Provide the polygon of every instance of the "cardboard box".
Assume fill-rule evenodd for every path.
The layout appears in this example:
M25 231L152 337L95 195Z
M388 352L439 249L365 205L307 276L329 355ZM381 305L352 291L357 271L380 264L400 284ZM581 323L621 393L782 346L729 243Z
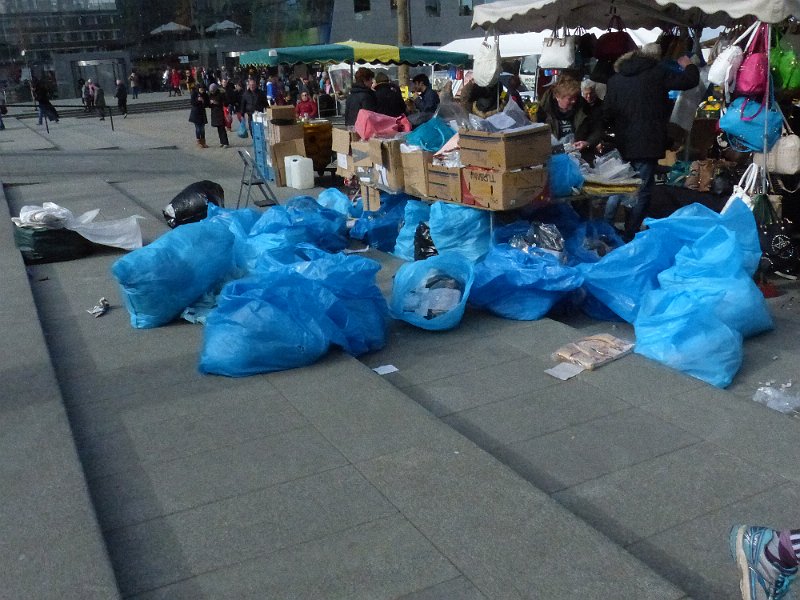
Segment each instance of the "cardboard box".
M359 135L354 131L334 127L332 130L332 151L335 152L347 155L351 154L351 142L358 141L360 140Z
M427 169L427 184L428 196L452 202L460 203L462 199L461 174L461 168L457 167L449 167L439 166L431 164Z
M405 192L413 196L424 197L429 195L427 178L428 166L432 164L432 153L424 151L416 151L408 153L401 153L401 161L403 170L404 184Z
M509 210L529 205L543 190L547 181L547 171L542 165L532 168L510 171L489 170L472 167L465 167L462 172L464 185L462 203L494 210Z
M492 169L509 170L545 164L551 155L551 133L548 125L543 123L531 128L527 128L521 131L514 131L493 133L471 130L463 130L459 131L461 161L463 165Z
M284 161L284 157L295 155L306 156L303 138L300 139L277 143L272 145L270 149L271 159L275 177L275 182L278 187L286 187L286 177Z
M287 125L279 125L267 124L268 132L268 139L270 144L272 144L299 139L303 140L304 134L303 128L301 124Z
M355 174L355 166L353 163L353 156L339 152L337 155L337 165L336 174L347 179L352 178Z
M353 158L354 167L372 167L373 163L370 151L369 142L361 141L357 141L355 142L351 142L351 154Z
M361 196L362 198L364 211L376 211L380 209L380 194L379 190L371 186L362 183L360 187Z
M290 120L296 120L295 106L286 105L284 106L272 106L266 109L266 115L267 121L271 121L273 119Z
M388 140L372 139L368 142L373 163L373 183L386 190L394 193L404 191L404 178L401 153L399 140Z

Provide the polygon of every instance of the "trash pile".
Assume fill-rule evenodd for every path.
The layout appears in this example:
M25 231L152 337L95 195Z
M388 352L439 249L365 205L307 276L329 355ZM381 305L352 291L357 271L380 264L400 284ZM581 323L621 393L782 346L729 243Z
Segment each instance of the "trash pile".
M540 319L561 303L596 318L627 321L635 326L636 352L722 388L729 384L742 363L742 339L773 328L764 298L752 280L761 252L753 214L743 203L734 204L723 216L697 204L684 207L666 219L645 221L649 228L625 245L612 227L603 222L582 220L569 204L555 204L526 212L518 221L492 229L489 212L447 202L424 203L404 194L382 194L380 210L366 211L337 190L327 189L316 199L303 195L261 213L251 209L228 210L209 202L205 220L176 227L148 246L123 257L112 266L135 328L157 327L180 317L186 310L206 324L199 369L205 373L240 376L310 365L335 345L355 356L384 347L390 317L424 329L439 331L459 326L467 304L513 320ZM388 305L376 284L378 262L344 251L354 238L408 261L397 271Z

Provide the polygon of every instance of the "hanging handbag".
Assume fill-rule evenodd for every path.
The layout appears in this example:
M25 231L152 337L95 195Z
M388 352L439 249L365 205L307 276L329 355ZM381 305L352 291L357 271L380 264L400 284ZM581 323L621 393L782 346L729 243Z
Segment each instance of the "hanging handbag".
M738 45L752 33L758 24L756 21L749 27L729 46L720 53L711 64L708 75L709 82L723 87L727 98L729 90L733 89L735 85L737 72L742 62L744 53L741 47Z
M473 64L473 79L478 86L487 87L494 85L498 81L501 70L501 64L499 46L499 36L495 35L491 41L489 38L489 34L487 33L482 43L475 54Z
M594 55L594 51L597 40L597 36L593 33L586 32L582 27L578 27L574 33L577 37L576 46L576 62L577 66L584 66L589 65Z
M736 76L735 90L736 94L757 98L763 97L767 90L769 75L769 60L767 48L767 42L769 25L761 23L755 28L744 54L743 59Z
M558 20L556 26L553 30L553 37L547 37L543 39L543 44L540 58L538 63L540 68L547 69L567 69L574 66L576 58L576 37L568 34L565 26L562 30L561 35L559 38Z
M795 91L800 89L800 61L794 49L780 36L776 33L776 45L770 52L770 62L773 78L776 86L786 91Z
M720 129L726 133L729 143L733 149L742 152L764 152L764 144L766 140L766 151L770 150L780 138L783 126L783 115L770 92L769 98L760 103L744 97L736 98L727 108L720 118L719 125ZM767 123L765 132L765 119ZM765 110L766 105L770 107Z
M595 57L599 60L603 60L613 62L625 53L633 51L637 49L637 45L630 35L625 31L625 27L620 17L614 14L610 21L606 32L599 37L595 46ZM614 27L618 31L613 31Z
M792 132L789 125L781 111L783 119L783 132L781 136L769 151L766 156L766 168L768 172L783 175L791 175L800 172L800 138ZM764 157L762 153L754 153L754 162L760 164L764 164Z
M738 184L734 185L732 194L720 212L723 215L737 199L742 201L749 209L753 210L753 199L758 189L758 181L760 173L760 168L756 163L751 163L747 168L740 179Z

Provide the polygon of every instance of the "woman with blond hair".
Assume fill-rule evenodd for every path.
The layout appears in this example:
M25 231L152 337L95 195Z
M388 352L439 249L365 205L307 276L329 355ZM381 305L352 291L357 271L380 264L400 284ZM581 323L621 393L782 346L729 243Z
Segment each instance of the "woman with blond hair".
M590 107L581 95L581 84L577 80L567 77L562 77L549 89L542 95L537 113L538 122L548 123L555 138L560 140L571 134L574 139L574 148L581 151L595 148L602 140L603 126L602 119L593 116Z

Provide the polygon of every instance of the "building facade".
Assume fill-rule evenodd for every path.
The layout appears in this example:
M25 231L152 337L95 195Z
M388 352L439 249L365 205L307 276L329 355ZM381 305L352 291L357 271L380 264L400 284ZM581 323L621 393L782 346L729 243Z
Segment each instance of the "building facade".
M421 46L425 45L436 46L443 45L455 39L475 37L475 32L471 32L472 11L475 5L482 4L483 0L407 0L412 45ZM380 43L396 43L397 37L397 0L335 0L332 15L330 41L334 42L352 39L365 42Z

